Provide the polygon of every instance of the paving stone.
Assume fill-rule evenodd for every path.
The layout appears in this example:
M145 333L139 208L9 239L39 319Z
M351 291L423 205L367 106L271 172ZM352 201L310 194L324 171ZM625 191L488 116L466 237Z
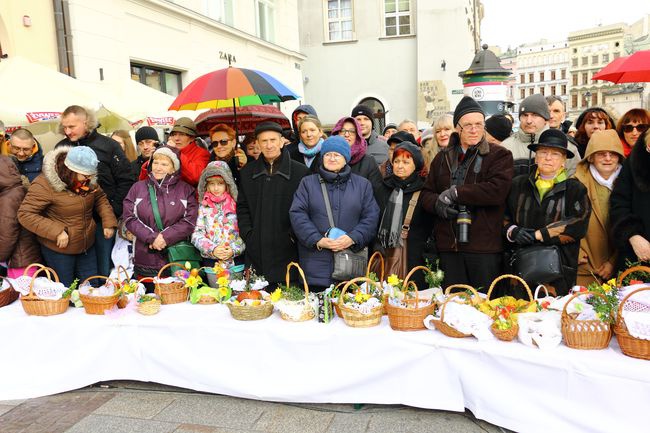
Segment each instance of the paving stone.
M27 399L19 399L17 400L3 400L5 401L0 400L0 405L16 406L21 404L27 401Z
M225 429L218 427L207 426L192 424L181 424L173 433L261 433L258 431L247 430L233 429Z
M373 415L364 413L336 413L326 432L329 433L365 433L367 430L371 419Z
M178 428L178 423L171 423L158 421L119 417L115 416L97 415L91 414L66 431L66 433L161 433L172 433Z
M428 433L438 431L444 431L447 433L483 433L486 431L480 426L463 414L443 411L428 411L409 408L390 412L385 412L373 414L368 426L367 433Z
M114 398L113 398L93 412L94 414L103 415L113 415L123 417L146 419L151 419L162 411L176 399L176 394L172 393L144 392L117 392Z
M10 405L8 405L0 404L0 415L1 415L13 409L16 406Z
M253 429L270 433L321 433L326 432L335 415L333 413L320 410L312 410L280 404L276 404L267 407L262 415L253 427Z
M234 429L250 429L260 417L268 403L214 395L175 394L176 400L169 405L164 411L154 417L155 420L213 426Z

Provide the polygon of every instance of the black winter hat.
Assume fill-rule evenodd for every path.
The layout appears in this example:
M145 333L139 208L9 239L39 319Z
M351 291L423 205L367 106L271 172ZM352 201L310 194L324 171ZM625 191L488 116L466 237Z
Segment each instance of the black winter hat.
M398 131L393 134L388 138L387 142L389 146L394 143L400 143L406 141L413 143L416 143L416 140L414 136L410 133L406 131Z
M374 125L374 114L372 111L372 109L367 106L363 105L359 104L361 105L358 105L352 110L351 117L355 117L359 115L363 115L369 118Z
M500 141L504 141L506 139L511 135L512 131L512 124L509 118L504 115L496 114L487 119L485 123L485 128L488 133L492 136Z
M159 141L158 135L155 129L149 126L143 126L136 131L135 136L136 144L143 140L148 139Z
M528 148L533 151L537 151L538 147L545 147L556 148L562 150L566 153L568 159L574 158L574 154L568 148L568 139L566 135L561 131L557 129L548 129L541 134L539 138L538 143L528 145Z
M481 106L472 98L468 96L464 96L456 107L454 113L453 117L453 121L454 127L458 125L460 118L466 114L475 112L480 113L485 117L485 114Z
M600 107L590 107L582 112L577 119L574 125L576 129L579 129L585 118L585 117L588 113L595 112L601 112L605 114L609 119L612 125L612 129L616 127L616 123L609 113L604 109Z
M395 147L391 161L392 164L398 152L401 148L411 154L413 160L415 165L415 171L418 172L422 169L424 165L424 161L422 153L420 147L413 142L407 141L402 141Z
M260 133L268 131L274 131L280 133L278 134L282 134L283 132L281 125L275 122L269 121L264 121L256 125L255 130L255 137L257 137Z
M397 130L397 125L393 123L388 123L384 128L382 132L382 135L386 133L388 129L393 129Z

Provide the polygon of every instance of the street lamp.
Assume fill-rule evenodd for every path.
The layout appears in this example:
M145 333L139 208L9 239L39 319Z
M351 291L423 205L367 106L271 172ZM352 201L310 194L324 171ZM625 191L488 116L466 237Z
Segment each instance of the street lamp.
M585 92L584 95L586 99L586 105L588 109L590 106L590 100L592 95L590 91L589 90Z

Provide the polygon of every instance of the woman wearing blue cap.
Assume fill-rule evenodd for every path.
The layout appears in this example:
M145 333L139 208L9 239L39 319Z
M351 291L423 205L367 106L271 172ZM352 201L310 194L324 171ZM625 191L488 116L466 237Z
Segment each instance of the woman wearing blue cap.
M321 163L318 172L303 179L296 192L290 211L291 223L299 244L299 262L305 272L310 289L316 292L321 291L333 283L333 253L349 248L355 251L363 249L375 238L379 216L379 209L373 195L373 187L367 179L352 173L349 163L351 155L350 144L340 136L332 136L324 141L320 149ZM321 181L325 185L331 209L334 226L330 226Z

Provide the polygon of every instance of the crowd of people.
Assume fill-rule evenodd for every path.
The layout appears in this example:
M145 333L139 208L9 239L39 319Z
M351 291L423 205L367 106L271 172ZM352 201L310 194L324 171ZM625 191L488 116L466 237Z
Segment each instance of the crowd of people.
M7 135L0 122L0 258L9 276L19 276L30 263L44 263L55 270L65 286L94 275L109 275L120 264L138 278L155 276L170 260L170 249L188 240L196 248L204 266L245 264L266 277L272 287L283 283L288 262L299 261L312 291L321 291L333 283L334 254L343 251L378 251L389 256L402 247L407 269L437 262L445 274L444 285L466 284L485 291L493 279L506 272L517 272L534 285L543 284L556 295L566 294L574 285L607 280L631 262L650 261L650 113L641 107L628 111L617 121L602 107L587 108L569 129L562 99L534 94L521 101L517 115L521 126L514 132L511 114L486 115L480 104L466 95L450 114L439 116L428 130L420 131L412 120L386 125L380 136L373 111L361 104L336 122L328 137L314 107L302 104L293 113L289 132L273 121L263 121L240 143L234 128L223 123L211 127L205 141L199 137L196 124L190 118L177 119L167 140L161 140L156 129L146 126L135 131L135 144L128 131L116 130L110 136L100 135L94 113L80 106L70 106L61 114L60 131L66 137L47 153L29 130L20 128ZM550 262L547 272L533 272L525 266L530 257ZM519 297L519 290L508 286L499 290Z

